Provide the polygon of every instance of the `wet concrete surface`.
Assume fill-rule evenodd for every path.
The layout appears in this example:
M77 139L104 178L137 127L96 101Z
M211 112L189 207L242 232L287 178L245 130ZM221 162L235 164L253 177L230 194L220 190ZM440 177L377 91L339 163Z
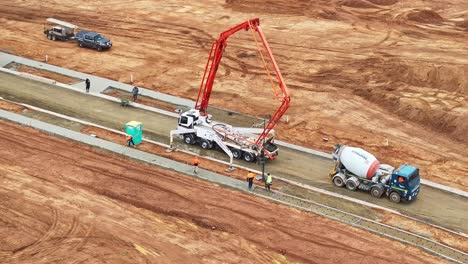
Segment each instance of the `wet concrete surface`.
M233 126L246 127L263 127L263 119L235 112L229 111L215 107L209 106L207 110L208 113L215 117L215 120L219 122L229 122L229 124ZM145 96L143 93L138 95L138 102L143 101L142 105L146 103L149 105L158 108L168 108L167 111L173 111L180 110L184 112L191 109L185 105L181 105L175 104L169 102L163 101L151 97ZM102 94L113 96L117 98L132 98L132 93L113 87L109 87L103 91Z
M177 126L174 118L131 107L121 107L120 104L84 94L4 73L0 73L0 96L6 99L31 105L77 118L115 129L123 131L126 122L133 120L143 122L144 136L147 138L169 144L169 131ZM266 171L279 176L314 186L394 209L401 212L453 230L468 233L467 215L465 211L468 206L468 199L450 193L424 186L417 200L409 204L393 204L385 198L376 199L363 192L353 192L333 186L327 175L333 165L331 160L282 147L278 159L266 164ZM178 148L188 149L201 155L227 160L226 156L220 151L205 151L198 147L185 145L182 141L177 141ZM237 164L261 170L260 165L236 160ZM241 122L241 115L236 115L237 122L244 123L252 122L252 117L246 117L245 121ZM226 110L222 121L228 121L230 116Z

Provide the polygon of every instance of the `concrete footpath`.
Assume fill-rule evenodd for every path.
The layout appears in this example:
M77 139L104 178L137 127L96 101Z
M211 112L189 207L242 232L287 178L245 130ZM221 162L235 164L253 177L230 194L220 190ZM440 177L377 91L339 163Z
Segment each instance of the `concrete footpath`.
M201 168L196 176L193 172L193 166L174 161L169 159L111 142L40 121L17 114L2 110L0 110L0 119L8 120L15 123L31 127L53 135L69 139L106 150L117 154L124 155L131 158L148 163L170 170L176 171L192 177L197 177L223 186L232 188L243 191L248 191L246 182L208 171ZM263 191L255 191L251 194L258 196L301 209L307 211L316 213L333 219L342 222L409 244L419 247L436 255L458 263L462 263L468 260L468 255L460 251L437 242L403 230L393 227L365 218L314 202L298 198L279 192L266 193Z
M166 169L176 171L191 176L200 178L229 187L245 191L248 191L246 182L228 177L203 169L199 169L198 175L194 175L193 170L193 166L174 161L166 158L125 146L87 135L34 119L10 112L4 110L0 110L0 119L8 120L15 123L31 127L53 135L76 141L103 149L117 154L124 155L131 158L152 164Z
M91 81L92 85L90 94L101 98L113 101L119 101L119 99L102 94L105 89L112 87L129 92L133 89L132 85L119 82L109 79L75 71L53 65L28 59L2 52L0 52L0 70L6 72L13 74L19 74L17 72L3 68L10 63L14 62L31 67L48 71L79 79L83 81L70 85L66 84L56 83L58 87L70 89L79 92L84 92L84 80L88 77ZM173 104L191 108L195 105L194 101L185 99L154 91L140 87L141 93L145 96ZM329 159L333 158L331 154L292 144L283 141L275 140L278 145L298 151ZM452 193L468 198L468 192L451 187L443 185L423 179L420 180L422 184L441 190ZM162 114L177 118L178 114L166 111L152 107L140 104L132 103L134 107ZM34 79L37 81L49 82L47 80Z
M0 67L4 67L13 62L14 62L31 67L56 73L66 76L75 78L80 80L79 82L72 84L73 87L83 89L85 88L84 80L87 78L91 80L91 87L90 91L94 93L101 93L107 88L111 87L130 92L132 91L133 85L123 83L108 79L64 68L41 62L28 59L2 52L0 52ZM193 108L196 102L181 98L139 87L142 95L159 100Z

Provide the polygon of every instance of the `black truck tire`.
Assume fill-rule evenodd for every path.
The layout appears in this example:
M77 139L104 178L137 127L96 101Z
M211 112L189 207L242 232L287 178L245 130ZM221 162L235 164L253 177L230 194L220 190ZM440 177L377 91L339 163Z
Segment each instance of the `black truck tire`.
M395 203L399 203L401 201L401 197L397 192L394 192L390 193L389 197L390 201L394 202Z
M200 142L200 144L201 148L206 149L211 149L212 147L211 141L210 143L208 140L204 139L203 138Z
M196 138L194 134L188 134L184 135L184 142L187 144L194 145L196 142Z
M253 162L255 159L254 155L252 153L248 152L244 152L243 159L247 162Z
M83 47L83 43L82 42L78 42L79 47L83 48L81 47Z
M101 46L97 46L97 50L100 51L102 51L102 47Z
M241 154L243 154L241 150L235 149L231 149L233 156L233 157L237 159L241 159L243 155Z
M55 41L56 41L56 36L54 35L52 35L52 40Z
M370 191L371 195L372 196L376 198L380 198L382 195L384 191L383 189L377 186L373 186L375 187L371 187Z
M50 40L52 40L52 38L51 34L47 34L47 38Z
M357 190L357 184L352 180L348 179L346 182L346 187L348 190L355 191Z
M333 183L338 187L343 187L345 185L343 179L339 176L334 176L333 179Z

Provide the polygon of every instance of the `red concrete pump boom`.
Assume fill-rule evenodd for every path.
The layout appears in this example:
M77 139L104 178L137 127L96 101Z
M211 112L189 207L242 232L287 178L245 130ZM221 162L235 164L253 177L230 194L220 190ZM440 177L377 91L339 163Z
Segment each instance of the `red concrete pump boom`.
M289 107L290 103L290 95L277 64L274 58L266 40L259 26L260 23L258 18L254 18L238 25L220 34L219 39L213 42L211 48L200 87L195 107L203 115L207 115L207 109L215 78L224 50L227 45L227 39L235 33L243 29L247 31L250 29L268 76L270 80L275 96L281 103L279 107L270 119L264 130L255 143L260 149L263 148L262 143L264 139L276 125ZM276 78L276 85L271 75L271 71L270 67L272 67ZM263 46L263 50L257 40L255 33L257 33ZM264 56L263 51L267 54L267 61ZM268 151L265 152L269 157Z

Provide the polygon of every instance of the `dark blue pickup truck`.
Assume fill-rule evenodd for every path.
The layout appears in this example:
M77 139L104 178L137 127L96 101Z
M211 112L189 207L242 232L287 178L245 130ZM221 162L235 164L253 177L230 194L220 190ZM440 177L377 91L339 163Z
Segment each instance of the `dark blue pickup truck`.
M82 47L87 47L91 48L96 49L99 51L101 51L105 49L108 49L112 47L112 43L109 39L105 38L101 35L100 34L95 32L87 31L82 30L77 33L76 38L79 46Z

